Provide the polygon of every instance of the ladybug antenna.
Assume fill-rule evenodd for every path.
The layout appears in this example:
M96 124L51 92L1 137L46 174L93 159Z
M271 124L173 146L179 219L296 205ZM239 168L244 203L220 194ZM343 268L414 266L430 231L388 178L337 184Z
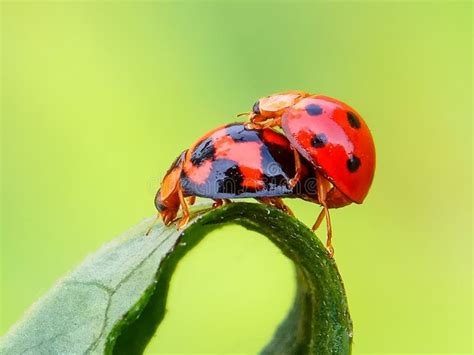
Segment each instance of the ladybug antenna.
M240 113L236 116L238 117L245 116L250 120L251 120L256 116L255 113L251 112L243 112L245 113Z

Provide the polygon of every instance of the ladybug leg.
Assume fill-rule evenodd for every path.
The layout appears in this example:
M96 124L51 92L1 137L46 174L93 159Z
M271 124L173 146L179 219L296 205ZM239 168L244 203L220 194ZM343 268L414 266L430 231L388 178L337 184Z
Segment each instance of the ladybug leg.
M258 197L260 198L256 198L256 200L264 204L266 204L277 208L281 210L291 216L295 216L294 215L291 209L285 204L281 198L276 198L278 197L273 198L269 197Z
M300 179L302 170L301 162L299 153L298 152L292 145L291 147L294 154L295 166L295 174L293 178L289 180L289 187L292 189L296 186Z
M225 198L223 199L214 199L214 202L212 206L213 208L217 208L231 203L233 202L229 199Z
M276 197L272 199L273 206L281 210L287 214L291 216L294 216L294 214L292 210L285 204L281 198L277 197Z
M326 246L328 250L329 254L329 257L332 258L334 254L334 249L332 245L332 229L330 216L328 207L325 205L323 205L324 209L323 210L325 215L327 228L327 233Z
M252 112L248 112L250 113L244 114L246 113L237 115L240 116L246 115L249 122L245 124L245 128L250 129L261 129L266 119L261 117L261 116L256 114Z
M323 209L317 219L313 227L313 231L319 226L323 219L322 215L323 213L326 220L327 233L326 246L329 253L329 257L332 258L334 254L334 249L332 245L332 228L329 210L328 206L326 201L327 193L331 188L329 182L322 176L317 172L317 187L319 203L322 205Z
M192 206L192 204L193 206L196 200L196 196L189 196L188 198L187 196L187 201L188 205Z
M325 214L324 209L322 209L318 216L318 217L312 228L312 230L313 232L317 230L320 226L325 216Z
M248 130L259 130L263 128L263 126L261 124L250 122L246 123L245 122L244 128Z
M279 117L275 118L271 118L261 122L253 121L251 118L251 122L246 123L245 126L246 129L254 129L258 130L263 129L276 127L281 125L281 119L282 118Z
M254 199L258 200L257 201L263 204L264 204L268 205L273 206L273 202L272 204L271 198L267 197L258 197Z
M179 230L183 228L187 225L190 216L189 211L188 204L183 194L183 192L180 184L178 187L178 193L179 199L181 206L183 215L179 222L178 221L177 227Z
M268 120L262 125L262 129L268 128L272 128L277 126L281 126L281 117L276 117L278 118L272 118Z
M213 202L212 208L216 208L221 207L224 203L223 199L214 199L214 204Z

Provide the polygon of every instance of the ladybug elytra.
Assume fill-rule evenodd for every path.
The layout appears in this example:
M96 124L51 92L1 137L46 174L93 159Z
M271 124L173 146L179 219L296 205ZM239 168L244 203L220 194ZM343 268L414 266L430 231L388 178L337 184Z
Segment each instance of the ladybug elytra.
M270 129L247 129L244 124L238 123L220 127L207 133L187 150L181 153L167 172L155 197L155 205L165 224L170 224L175 218L181 206L184 216L178 223L178 228L185 226L189 219L188 205L192 205L196 196L215 199L214 207L219 206L228 202L230 198L255 198L260 202L270 204L290 214L291 210L282 202L281 197L298 197L310 201L318 201L312 166L291 149L290 142L281 134ZM297 168L299 170L296 183L291 183Z

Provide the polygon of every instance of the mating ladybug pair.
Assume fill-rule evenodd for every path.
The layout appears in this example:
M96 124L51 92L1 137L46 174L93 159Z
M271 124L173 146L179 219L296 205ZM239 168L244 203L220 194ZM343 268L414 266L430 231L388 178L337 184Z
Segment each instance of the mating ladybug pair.
M356 111L344 103L332 98L300 92L285 92L262 98L255 103L251 112L246 114L249 120L246 124L236 123L217 128L206 134L177 158L165 176L155 199L155 205L165 224L173 223L181 206L183 215L178 224L178 228L184 227L189 219L188 206L193 204L196 196L211 198L215 200L214 206L217 207L229 202L231 198L255 198L260 202L270 204L290 214L291 210L282 202L282 197L296 197L319 204L323 207L312 228L316 230L325 217L327 225L327 247L331 257L333 253L331 242L332 233L329 209L342 207L353 203L362 203L371 185L375 169L375 147L368 127ZM277 132L272 128L282 128L283 134Z

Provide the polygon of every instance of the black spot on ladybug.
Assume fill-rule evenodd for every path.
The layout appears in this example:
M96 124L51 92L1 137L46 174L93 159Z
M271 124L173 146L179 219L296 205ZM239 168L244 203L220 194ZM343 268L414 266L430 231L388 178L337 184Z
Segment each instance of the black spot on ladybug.
M316 116L322 114L323 110L322 107L316 104L308 104L305 108L306 112L310 115L312 116Z
M360 166L360 160L357 156L353 155L352 157L348 159L346 163L347 165L348 170L352 173L357 171Z
M327 136L323 133L319 133L315 135L314 135L311 141L313 147L318 148L324 147L327 143Z
M244 192L244 188L242 187L243 177L241 171L237 165L233 165L224 171L223 170L222 178L217 180L217 192L222 193L235 195L239 195Z
M278 145L270 143L271 144L262 145L260 152L262 159L262 166L263 180L265 187L264 189L270 193L278 193L277 191L281 191L280 193L287 193L291 190L288 189L288 182L289 178L294 176L295 172L295 165L292 151L289 149L285 149Z
M214 160L215 150L212 139L211 138L207 138L198 145L193 151L190 159L193 165L198 166L200 166L204 161L209 160Z
M361 126L360 122L356 115L352 112L348 111L347 114L347 119L351 127L355 129L359 129Z
M260 114L259 101L259 100L255 102L252 109L253 113L258 114Z

